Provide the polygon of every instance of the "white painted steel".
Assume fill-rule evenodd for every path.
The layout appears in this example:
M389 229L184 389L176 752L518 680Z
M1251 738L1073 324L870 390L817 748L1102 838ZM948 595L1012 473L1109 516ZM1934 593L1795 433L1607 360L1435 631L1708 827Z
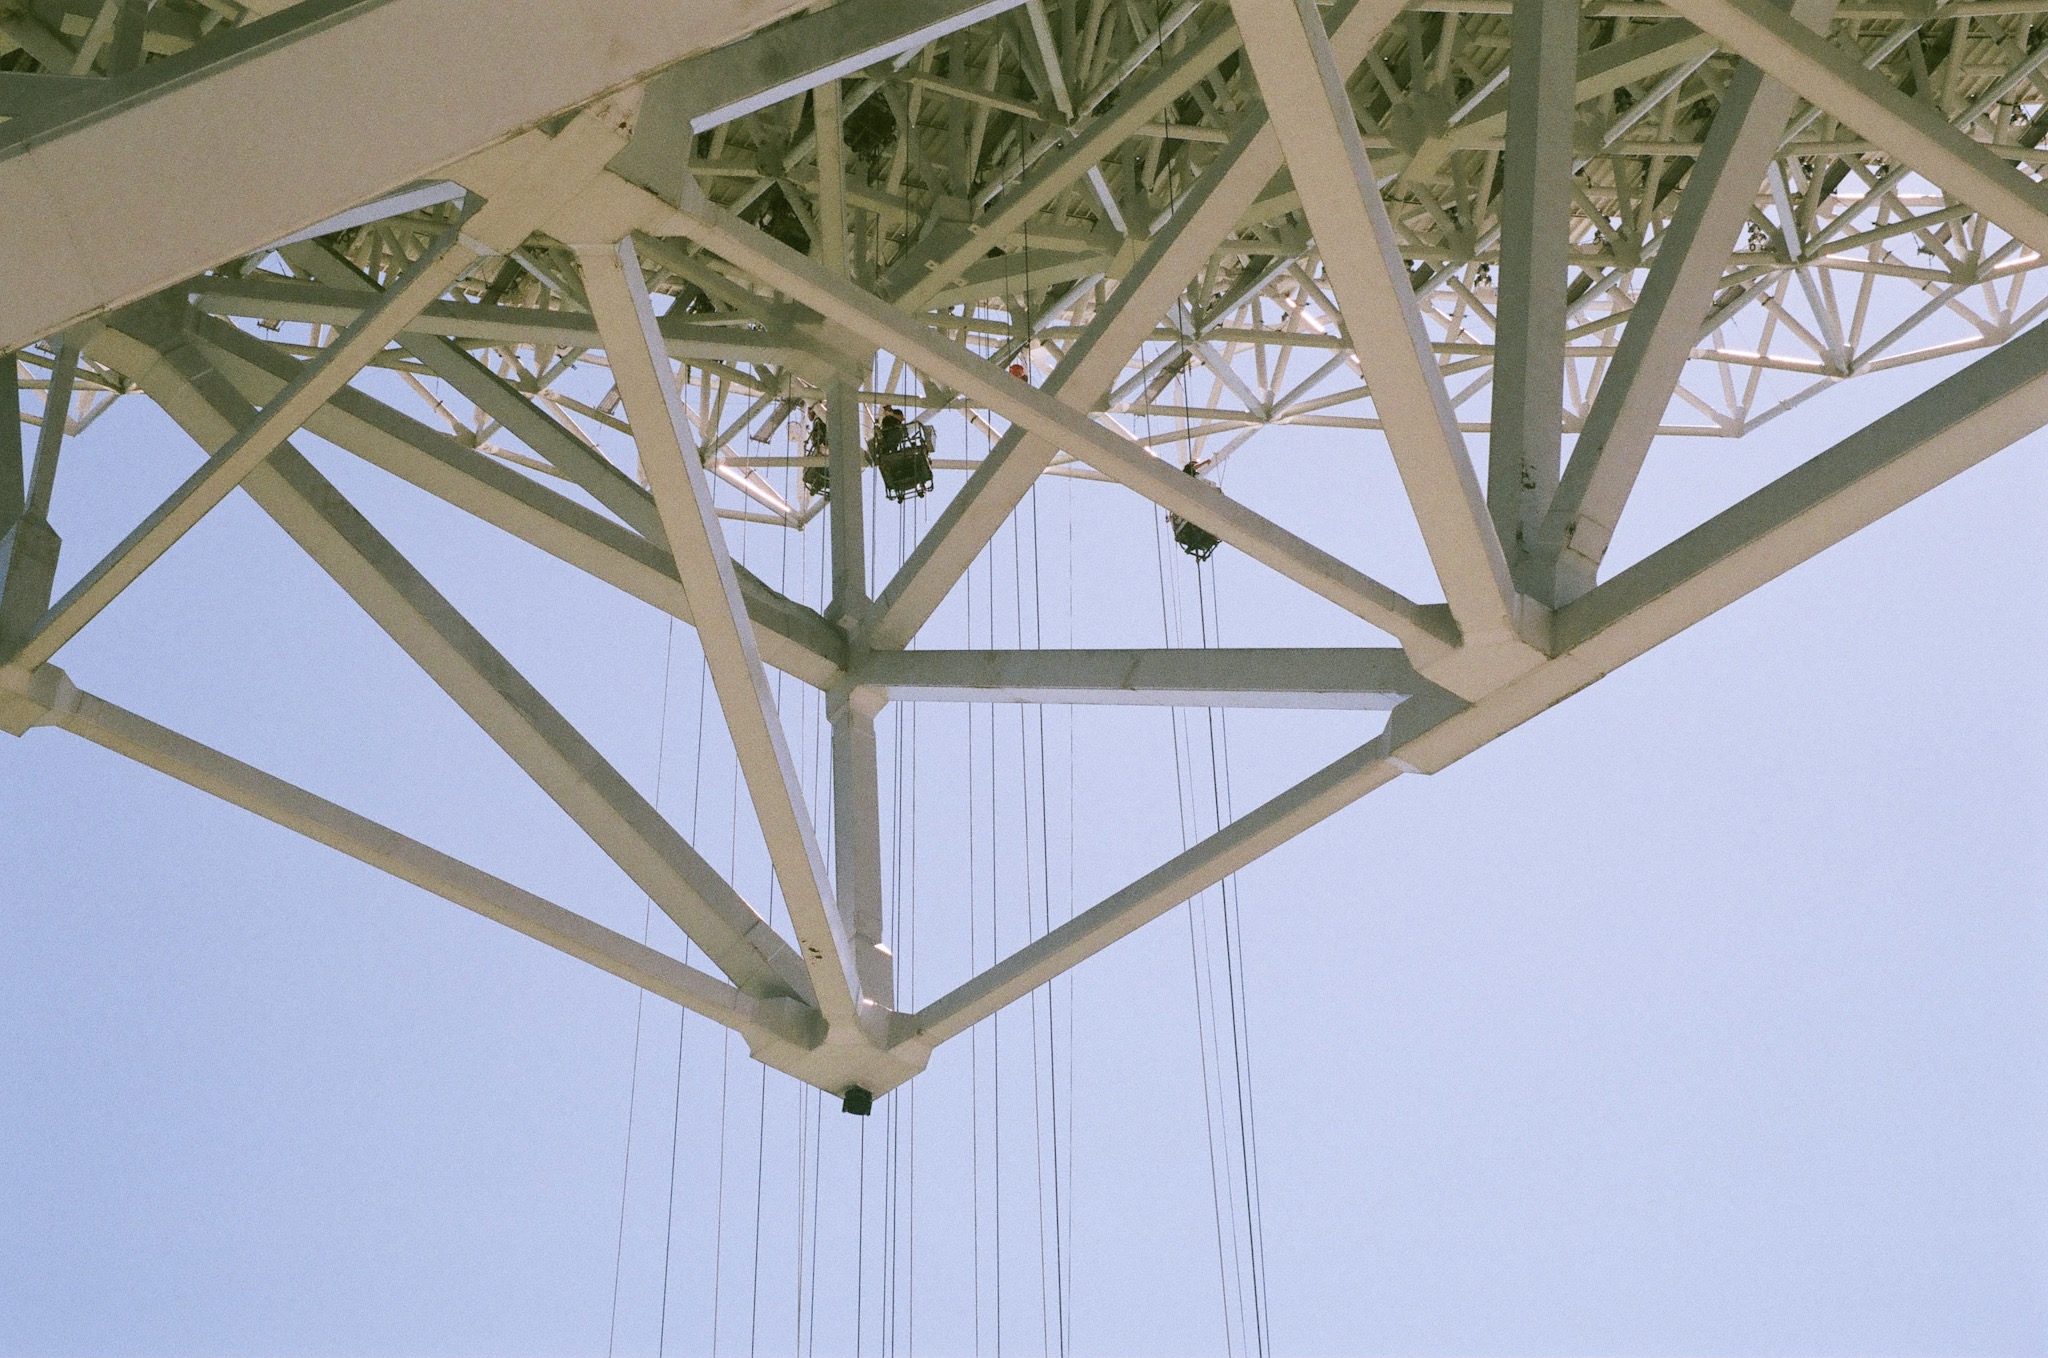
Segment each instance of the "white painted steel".
M822 1013L835 1027L854 1023L861 995L850 944L833 898L832 885L745 608L712 495L631 242L578 250L583 278L619 392L635 425L640 462L665 528L712 679Z
M1579 23L1576 7L1515 0L1509 34L1514 59L1507 82L1506 148L1502 159L1501 250L1493 403L1491 408L1486 495L1496 533L1511 569L1526 587L1526 563L1560 474L1562 450L1563 375L1570 260Z
M729 1026L761 1060L825 1090L884 1092L916 1074L936 1046L1400 774L1438 770L2048 420L2048 214L2045 1L1908 5L1712 0L1576 7L1505 0L1134 0L1081 24L1062 0L761 1L695 8L687 25L650 0L527 7L516 24L465 0L320 0L233 7L164 0L73 32L0 12L14 66L0 82L0 404L39 429L31 473L18 437L0 460L0 730L58 726L206 790ZM239 486L701 947L721 980L76 689L52 661L94 614ZM1254 707L1388 713L1384 733L913 1013L896 1010L876 726L890 702ZM696 629L796 938L783 938L289 442L302 429ZM1044 477L1089 477L1173 513L1390 635L1389 647L1131 650L933 649L924 628ZM1608 580L1599 575L1639 474L1673 431L1733 438L1860 373L1981 351L1974 363ZM1274 424L1349 430L1361 457L1391 456L1445 602L1409 598L1218 489L1213 477ZM54 608L47 606L75 464L57 455L118 398L158 403L208 455L200 469ZM881 401L987 431L984 456L942 448L936 514L889 580L867 573L880 508L863 463L865 428ZM819 839L765 665L822 692L830 731L832 854ZM829 581L791 598L736 565L724 534L736 517L829 540ZM804 486L813 419L829 431L825 497ZM1465 439L1491 435L1483 483Z
M1234 12L1289 164L1315 168L1294 181L1394 456L1450 608L1462 631L1493 641L1515 639L1517 625L1505 558L1486 516L1480 487L1420 316L1394 231L1358 130L1356 113L1314 0L1233 0Z
M1260 649L1178 648L1147 650L955 650L873 651L862 657L847 682L893 701L1165 706L1225 706L1309 710L1387 711L1430 688L1399 649Z
M29 342L105 308L139 298L425 177L527 125L586 103L697 51L722 46L801 8L800 0L740 0L702 8L692 23L676 24L667 0L569 0L523 8L515 23L496 0L305 0L166 61L146 64L93 99L65 100L45 115L0 125L0 257L17 263L0 273L0 351ZM257 145L289 147L252 175L249 152ZM456 79L463 68L488 77Z

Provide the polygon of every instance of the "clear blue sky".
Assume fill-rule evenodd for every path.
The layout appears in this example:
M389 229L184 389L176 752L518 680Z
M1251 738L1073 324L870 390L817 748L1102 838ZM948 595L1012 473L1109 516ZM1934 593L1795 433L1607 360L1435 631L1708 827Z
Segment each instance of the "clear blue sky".
M1278 1353L1880 1355L2048 1353L2048 763L2041 439L1984 465L1453 768L1382 791L1244 875L1240 902L1256 1079L1271 1325ZM62 733L43 731L0 751L0 1353L23 1355L653 1353L668 1252L668 1352L709 1353L716 1274L718 1353L791 1351L800 1096L691 1021L678 1059L675 1010L647 1003L635 1084L635 997L624 985ZM637 934L643 900L245 499L236 496L61 657L82 685ZM1062 997L1068 1296L1075 1354L1222 1353L1224 1332L1187 922L1178 912L1087 965ZM333 452L314 455L630 777L653 789L662 727L663 622ZM915 1306L899 1301L895 1348L951 1353L995 1352L988 1175L995 1125L968 1119L969 1047L955 1047L916 1085ZM1054 913L1095 899L1178 846L1171 729L1163 712L1048 716ZM1158 644L1160 588L1151 514L1118 489L1087 485L1040 494L1047 644ZM1382 456L1332 433L1272 432L1242 456L1229 489L1402 585L1421 589ZM870 1121L866 1188L856 1169L860 1123L823 1116L815 1352L852 1353L857 1274L865 1353L880 1353L886 1116ZM1618 551L1636 555L1819 447L1874 399L1857 383L1736 444L1682 441L1660 449ZM990 790L984 746L970 787L962 713L931 709L918 728L920 993L964 961L967 798ZM189 445L141 401L122 404L66 460L57 499L73 574L193 464ZM1004 1352L1037 1352L1044 1336L1028 1019L1005 1019ZM759 855L730 829L731 787L714 742L695 784L696 659L683 632L672 671L661 804L762 897ZM1271 714L1233 719L1230 747L1239 808L1358 743L1370 721ZM1360 634L1226 550L1213 567L1230 644L1344 643ZM997 817L971 862L1000 879L1007 947L1024 929L1016 742L1036 735L997 713ZM817 555L753 533L745 551L763 575L816 570ZM629 1096L637 1113L623 1251L619 1212ZM963 634L957 599L934 644ZM1003 545L993 583L1018 583Z

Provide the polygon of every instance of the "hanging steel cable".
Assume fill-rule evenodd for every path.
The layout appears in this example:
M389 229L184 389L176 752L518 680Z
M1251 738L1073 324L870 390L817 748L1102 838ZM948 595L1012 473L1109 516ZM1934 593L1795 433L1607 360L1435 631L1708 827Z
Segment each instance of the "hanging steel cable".
M615 1241L614 1273L607 1338L607 1358L615 1352L623 1268L626 1219L630 1185L640 1059L647 991L636 988L634 1033L626 1135L621 1178L619 1217ZM657 811L661 802L664 778L675 639L675 622L671 618L666 628L654 790L654 800ZM641 941L644 945L651 937L654 902L650 894L644 899Z
M1258 1184L1255 1103L1251 1078L1250 1016L1245 978L1238 874L1232 873L1217 885L1223 928L1225 973L1238 1134L1238 1172L1243 1192L1255 1351L1262 1356L1270 1352L1269 1310L1267 1301L1262 1202ZM1226 711L1206 708L1213 824L1220 826L1235 818L1229 779L1230 752ZM1195 580L1201 645L1222 647L1220 600L1211 577L1197 570Z
M855 1242L855 1263L854 1356L858 1358L864 1353L866 1301L867 1196L866 1191L868 1161L867 1148L868 1119L860 1121L858 1133L857 1205Z
M759 1350L762 1240L767 1166L768 1094L768 1069L762 1065L759 1069L755 1163L755 1186L749 1292L749 1358L754 1358ZM790 534L783 534L778 539L777 588L786 593L789 589ZM786 697L782 675L778 671L774 680L777 711L782 710ZM770 902L776 896L776 882L771 865Z
M982 1129L981 1096L981 1032L978 1026L970 1035L970 1188L973 1276L972 1299L975 1358L982 1354L982 1237L981 1145ZM967 704L965 714L966 749L967 855L969 972L976 972L982 965L979 943L980 915L978 895L980 885L977 793L979 785L975 754L975 704ZM963 608L967 647L976 645L973 609L975 570L970 564L963 592Z
M822 1234L819 1224L820 1206L822 1201L824 1097L813 1094L808 1100L811 1114L811 1175L809 1185L809 1199L812 1205L809 1244L809 1274L814 1292L817 1286L819 1241ZM817 1307L814 1301L807 1311L800 1314L799 1322L802 1338L802 1350L808 1358L814 1358L816 1350Z
M1046 1348L1064 1355L1067 1347L1067 1314L1060 1139L1059 1077L1061 1069L1057 1039L1057 989L1047 988L1044 995L1047 1079L1051 1132L1050 1151L1052 1216L1051 1259L1053 1331ZM1027 721L1036 726L1038 805L1036 814L1026 813L1027 865L1030 827L1038 826L1038 862L1039 918L1033 921L1026 919L1031 931L1042 937L1052 929L1052 884L1045 706L1037 705L1028 710L1019 706L1020 742ZM1044 649L1043 567L1038 488L1034 485L1026 499L1031 529L1031 648ZM1037 1123L1037 1069L1039 994L1035 990L1032 999L1034 1066L1034 1118ZM1047 1248L1041 1207L1041 1278L1045 1271L1044 1254ZM1019 645L1023 646L1022 596L1020 591ZM1039 1195L1046 1196L1045 1178L1041 1170ZM1021 751L1028 771L1030 761L1028 747ZM1041 1158L1047 1153L1041 1143Z
M917 1258L916 1253L917 1172L916 1167L917 1102L914 1087L889 1101L887 1132L888 1177L885 1252L888 1276L884 1289L885 1311L883 1350L890 1355L915 1348ZM915 708L894 713L889 780L889 929L895 965L894 984L898 1004L912 1004L916 986L918 806L916 795L917 712ZM900 568L927 516L925 500L913 499L897 512L896 566Z
M1234 1255L1235 1231L1225 1226L1226 1183L1219 1159L1212 1073L1211 1010L1205 989L1196 901L1191 901L1186 908L1203 1097L1205 1142L1211 1187L1211 1203L1226 1356L1237 1353L1236 1335L1243 1327L1231 1324L1234 1295L1230 1263ZM1195 839L1183 727L1184 713L1177 708L1168 711L1173 741L1176 808L1183 847ZM1181 642L1174 576L1169 572L1164 538L1155 515L1154 530L1162 638L1170 649Z
M672 1110L671 1149L668 1178L657 1343L657 1358L665 1356L675 1237L675 1208L679 1148L681 1140L685 1049L689 1012L679 1006L674 1098ZM706 700L709 681L708 663L700 660L696 697L696 737L693 753L690 813L691 839L697 838L701 807ZM689 962L695 946L686 938L683 957Z
M989 1142L969 1152L975 1192L970 1197L982 1345L992 1353L1017 1345L1037 1292L1038 1326L1026 1346L1049 1353L1070 1351L1074 1323L1072 1017L1071 981L1019 1005L1029 1052L1011 1023L991 1024L970 1081L970 1122ZM983 702L968 711L970 909L964 914L970 966L988 966L1072 913L1074 806L1058 811L1055 773L1071 788L1077 739L1071 716L1020 706L1014 723ZM855 1156L852 1339L862 1352L894 1353L917 1346L916 1117L908 1093L885 1109L880 1139L861 1136ZM1057 641L1048 606L1075 589L1069 549L1064 588L1047 579L1057 538L1074 534L1069 488L1066 519L1048 538L1047 497L1028 491L986 558L972 567L962 616L972 645L1033 651ZM915 929L920 823L915 789L923 741L914 708L895 712L882 787L888 807L886 909L902 1003L912 1003L917 983ZM798 1352L817 1350L826 1234L823 1105L798 1093L795 1102L792 1285L788 1300ZM730 1341L725 1248L741 1245L723 1211L745 1165L735 1118L731 1038L720 1032L717 1148L708 1173L710 1342L722 1354ZM767 1169L777 1122L762 1079L753 1098L755 1191L747 1258L748 1350L758 1354L770 1315L770 1178ZM682 1155L686 1023L679 1026L672 1091L670 1176L659 1200L664 1218L655 1350L666 1351L687 1176ZM1206 1069L1223 1081L1212 1098L1228 1101L1235 1064L1229 1003L1241 977L1224 977L1226 955L1235 969L1235 920L1215 944L1214 1022L1203 1030ZM743 840L737 771L727 787L726 871L765 871L767 912L783 916L781 885ZM900 513L895 534L880 533L863 544L876 568L901 567L928 511L920 506ZM812 578L812 554L784 538L769 577L783 591ZM690 834L701 836L705 782L716 757L701 734L693 751ZM1185 720L1176 730L1176 771L1187 803L1201 771ZM803 703L787 713L798 741L815 760L825 732L821 716ZM1218 787L1203 788L1202 822L1183 826L1191 837L1214 819ZM1039 1257L1018 1309L1020 1248ZM1030 1176L1019 1179L1016 1136L1032 1145ZM705 671L696 694L700 721L708 720L711 686ZM1167 619L1171 641L1192 645L1194 628ZM1262 1291L1247 1260L1247 1285L1229 1285L1232 1296ZM1202 596L1200 627L1214 632L1214 603ZM1219 724L1213 769L1221 774L1225 734ZM622 1285L617 1332L624 1343L626 1302ZM1263 1329L1255 1315L1235 1328L1251 1335ZM1019 1218L1022 1193L1032 1193L1036 1208ZM1017 1102L1019 1077L1029 1080L1030 1100ZM1052 727L1068 721L1063 743Z
M1073 1313L1063 1300L1075 1296L1073 1271L1076 1257L1074 1242L1076 1206L1073 1188L1077 1161L1074 1123L1078 1104L1074 1088L1078 1057L1074 977L1070 973L1055 982L1066 998L1068 1094L1066 1104L1066 1237L1062 1255L1066 1269L1062 1293L1066 1327L1062 1334L1063 1353L1073 1347ZM1067 742L1065 765L1066 785L1064 789L1066 864L1063 923L1072 919L1077 905L1078 852L1076 809L1077 720L1073 706L1065 707ZM1075 481L1066 479L1063 494L1066 526L1065 561L1067 648L1072 650L1076 644L1074 524Z
M1074 1320L1072 977L1067 977L987 1024L969 1048L975 1341L999 1354L1027 1333L1031 1277L1016 1271L1036 1231L1039 1333L1022 1342L1048 1353L1070 1350ZM1065 707L1065 835L1055 828L1056 718L1040 704L967 704L968 961L978 971L1053 929L1074 913L1076 724ZM916 1117L913 1092L889 1103L879 1139L861 1136L855 1209L854 1344L888 1353L915 1342ZM969 648L1038 651L1055 641L1047 614L1060 592L1044 578L1055 543L1047 537L1048 500L1033 486L972 566L961 594ZM912 1005L916 987L917 767L922 742L915 705L897 705L891 714L894 755L885 772L890 810L888 936L895 946L897 1005ZM817 1348L821 1241L830 1230L822 1186L828 1149L819 1102L796 1095L794 1222L794 1334L802 1351ZM744 1173L743 1125L733 1126L730 1036L722 1036L711 1277L713 1347L727 1343L723 1214L729 1177ZM1238 1065L1234 918L1217 944L1215 974L1202 991L1216 1011L1202 1030L1204 1070L1220 1081L1211 1101L1223 1108ZM769 1148L778 1126L762 1081L752 1102L756 1113L754 1214L748 1272L750 1353L768 1316ZM823 770L825 695L806 691L791 709L784 675L768 677L823 806L832 794ZM916 501L897 513L894 534L873 523L859 541L870 579L903 569L923 534L930 507ZM830 562L820 554L814 579L809 535L779 538L772 586L787 598L829 590ZM673 1273L684 1053L678 1045L658 1347L666 1347L669 1275ZM1197 759L1190 717L1175 725L1176 778L1182 789L1184 844L1219 821L1212 804L1195 813ZM738 773L734 776L725 870L755 872L760 845L741 841ZM1014 330L1030 358L1037 289L1028 242ZM1075 515L1069 479L1064 521L1068 647L1073 645ZM900 394L909 368L879 355L870 371L877 393ZM775 923L785 919L785 894L770 867L764 908ZM1256 1266L1238 1265L1252 1281L1229 1284L1229 1294L1263 1297ZM961 432L979 423L983 458L992 451L997 430L961 415ZM798 458L785 447L784 489L797 493ZM1031 1176L1020 1179L1019 1135L1032 1146ZM742 527L735 556L744 567L755 533ZM1170 643L1188 643L1188 627L1176 620ZM1019 1019L1027 1023L1029 1054L1017 1045ZM1030 1103L1019 1102L1018 1078L1030 1079ZM880 1175L878 1195L865 1193L868 1173ZM830 1345L835 1306L823 1310ZM1239 1331L1262 1333L1256 1313ZM833 817L824 815L819 830L834 834ZM1015 706L1015 724L996 709Z
M1212 1213L1217 1233L1219 1280L1224 1295L1226 1352L1233 1348L1230 1318L1234 1297L1238 1335L1244 1335L1244 1290L1235 1227L1235 1207L1227 1173L1228 1139L1226 1130L1219 1157L1218 1116L1212 1097L1220 1099L1219 1072L1213 1069L1217 1056L1213 976L1209 972L1203 947L1207 893L1199 893L1186 907L1197 1010L1198 1044L1202 1063L1205 1124L1211 1177ZM1187 711L1176 707L1172 712L1176 798L1181 813L1183 848L1201 833L1198 808L1193 796L1192 743L1186 739ZM1169 647L1185 644L1185 630L1178 574L1170 571L1155 521L1155 548L1160 578L1162 621ZM1174 377L1180 388L1183 441L1191 456L1186 470L1193 474L1196 445L1189 428L1188 364L1183 363ZM1197 562L1197 583L1212 552L1198 548L1187 552ZM1188 551L1183 535L1190 525L1169 518L1175 542ZM1178 318L1184 333L1192 328L1185 297L1178 300Z
M721 1030L719 1069L718 1136L712 1228L713 1250L710 1356L716 1358L722 1333L725 1230L724 1213L727 1177L728 1144L730 1130L731 1028ZM730 783L726 870L729 880L738 880L741 781L736 768ZM741 564L745 563L749 536L743 529L739 536ZM768 913L772 920L774 906L773 877L771 868Z
M991 1015L991 1112L993 1291L994 1358L1002 1358L1004 1341L1004 1293L1005 1261L1003 1147L1003 1013ZM997 757L997 705L986 703L989 834L989 928L991 965L1003 955L1001 923L1002 818ZM992 650L996 644L996 582L993 558L984 572L986 587L987 646Z

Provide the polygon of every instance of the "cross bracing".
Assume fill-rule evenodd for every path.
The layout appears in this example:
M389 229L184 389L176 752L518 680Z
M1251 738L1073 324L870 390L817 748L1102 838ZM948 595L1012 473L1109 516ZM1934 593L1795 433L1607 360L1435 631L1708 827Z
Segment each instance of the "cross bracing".
M0 723L62 726L295 828L733 1026L764 1060L828 1090L885 1090L916 1073L934 1046L1387 780L1441 767L2043 422L2048 197L2033 178L2048 124L2048 2L1361 0L1037 0L552 6L520 27L426 0L19 0L0 9L0 312L24 455L0 461ZM685 966L79 690L55 664L64 645L226 495L249 494L678 923L717 973ZM1381 736L942 997L897 1008L878 867L874 720L887 703L964 701L1277 706L1390 712ZM733 888L291 443L322 439L696 628L784 906L781 927ZM1383 646L1259 651L940 651L919 633L1041 476L1111 482L1372 626ZM1625 571L1604 570L1607 546L1658 438L1739 439L1831 387L1891 368L1965 357L1963 370ZM1335 428L1396 468L1440 595L1413 599L1218 489L1231 459L1286 459L1275 424ZM101 561L59 571L60 456L118 399L155 402L208 454L188 480ZM891 577L868 579L862 544L883 487L861 465L890 419L979 432L937 453L933 520ZM829 539L830 580L784 594L733 560L724 525L737 519ZM799 778L769 670L824 692L832 716L830 793ZM291 164L253 184L235 133L259 116ZM1694 458L1712 444L1663 442L1655 455ZM493 74L480 99L456 64Z

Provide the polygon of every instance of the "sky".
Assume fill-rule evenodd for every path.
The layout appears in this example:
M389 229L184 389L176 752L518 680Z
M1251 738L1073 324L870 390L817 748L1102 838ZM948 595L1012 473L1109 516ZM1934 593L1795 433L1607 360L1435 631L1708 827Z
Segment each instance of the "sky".
M2039 547L2048 477L2039 436L1976 468L1436 776L1403 778L1134 937L955 1045L866 1121L841 1115L662 1001L60 731L0 745L0 1355L1028 1354L1287 1354L2024 1355L2048 1353L2048 741L2040 701L2048 612ZM680 951L680 936L243 495L225 503L59 657L81 685L621 929ZM893 918L906 989L920 1000L1171 854L1228 804L1240 812L1371 736L1370 715L932 708L882 726ZM767 872L738 803L689 632L310 439L301 446L751 898L773 902ZM1157 516L1117 487L1050 481L933 625L928 645L1355 644L1368 632L1226 549L1201 569L1161 544ZM1230 465L1228 490L1401 588L1429 589L1382 447L1338 430L1266 433ZM1920 371L1841 387L1740 442L1661 443L1615 548L1631 560L1807 456L1932 375ZM72 579L196 463L190 441L141 400L122 402L66 454L55 511ZM823 521L804 538L749 528L734 548L770 582L816 581ZM815 778L819 705L785 682L785 719ZM877 521L876 567L893 563L926 506ZM1255 1126L1258 1213L1250 1220L1243 1128Z

